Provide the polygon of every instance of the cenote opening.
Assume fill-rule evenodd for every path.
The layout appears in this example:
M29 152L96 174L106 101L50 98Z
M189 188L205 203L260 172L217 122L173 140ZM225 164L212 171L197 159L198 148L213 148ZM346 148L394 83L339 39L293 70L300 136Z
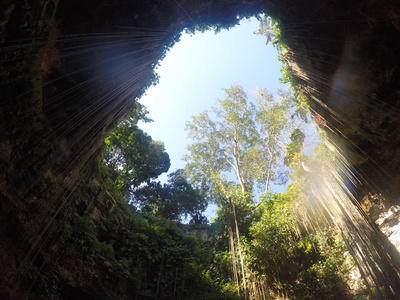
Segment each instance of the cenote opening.
M339 1L175 1L101 1L49 1L37 3L8 2L1 5L0 79L0 254L0 295L2 299L362 299L398 299L400 292L398 240L399 146L400 34L400 6L393 1L344 3ZM193 37L181 34L183 30L195 32ZM210 203L214 213L204 212ZM278 87L279 76L285 84Z

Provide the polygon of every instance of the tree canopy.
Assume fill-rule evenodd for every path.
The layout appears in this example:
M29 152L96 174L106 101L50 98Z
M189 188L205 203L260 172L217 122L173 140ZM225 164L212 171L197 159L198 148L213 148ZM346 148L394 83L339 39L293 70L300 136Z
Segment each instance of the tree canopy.
M110 175L118 186L120 187L127 197L138 187L143 183L148 183L163 173L169 171L170 163L169 155L165 151L164 143L159 141L155 141L147 134L140 129L137 124L139 120L152 121L146 117L147 112L143 105L137 103L135 107L126 119L119 124L110 134L106 139L103 154L104 163L108 168Z
M139 207L143 210L153 213L153 215L167 219L174 220L179 220L184 219L190 216L194 223L202 223L207 221L202 217L202 213L208 205L205 198L201 191L192 186L185 177L182 170L178 170L168 175L169 179L167 183L162 184L159 182L152 182L135 190L131 202Z
M257 90L256 103L249 101L247 95L240 86L235 85L225 91L225 100L217 100L217 105L209 111L204 111L187 123L188 136L194 141L188 148L190 154L186 155L187 167L187 172L194 182L198 182L212 190L215 185L214 179L217 174L231 179L228 174L233 173L242 191L251 191L258 186L264 194L269 191L271 184L284 184L287 179L287 170L283 164L283 160L288 132L292 130L295 125L294 120L290 118L291 109L295 103L293 96L288 92L280 91L276 99L267 89Z

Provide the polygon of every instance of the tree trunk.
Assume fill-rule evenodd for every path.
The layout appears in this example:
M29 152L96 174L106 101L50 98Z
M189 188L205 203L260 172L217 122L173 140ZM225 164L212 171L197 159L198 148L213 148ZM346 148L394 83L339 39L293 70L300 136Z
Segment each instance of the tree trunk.
M231 225L228 226L229 245L229 250L232 256L232 267L233 279L237 288L238 288L238 294L239 292L239 282L237 269L236 254L234 242L234 236L233 231L231 227Z
M244 267L244 261L243 254L241 248L240 238L240 234L237 221L236 210L234 203L235 202L231 199L230 198L231 201L234 218L235 229L236 233L236 237L238 248L239 257L242 275L243 286L245 295L245 299L247 299L247 288L246 275Z
M159 297L161 283L163 270L164 261L164 257L163 256L160 266L159 275L158 277L156 291L154 299L158 299Z

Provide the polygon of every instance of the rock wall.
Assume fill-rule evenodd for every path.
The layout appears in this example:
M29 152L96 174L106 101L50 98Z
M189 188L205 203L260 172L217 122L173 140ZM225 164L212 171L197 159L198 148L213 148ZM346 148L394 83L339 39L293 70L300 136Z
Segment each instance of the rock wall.
M351 165L352 170L357 174L362 183L358 186L357 196L374 220L379 213L398 201L399 187L399 136L397 130L399 126L399 94L400 72L399 63L400 35L399 26L400 16L399 5L393 1L320 1L313 5L300 7L292 11L292 15L281 12L282 34L289 48L287 56L289 65L295 76L294 81L298 83L299 88L309 99L309 103L317 121L333 144L338 146ZM295 13L296 21L292 19Z
M0 262L2 269L0 276L0 299L91 299L129 297L140 297L137 278L131 279L129 265L117 255L127 248L124 237L141 229L139 225L121 233L121 228L127 227L128 211L119 201L111 214L109 206L111 199L103 189L104 178L100 187L92 184L96 167L96 159L105 137L115 123L125 115L136 100L158 78L152 70L178 38L183 28L206 27L215 24L224 28L236 24L238 15L253 15L260 7L234 0L228 7L224 1L213 1L193 7L190 1L54 1L11 1L0 3L0 221ZM158 267L149 263L146 270L148 278L157 278ZM111 242L117 240L114 253Z

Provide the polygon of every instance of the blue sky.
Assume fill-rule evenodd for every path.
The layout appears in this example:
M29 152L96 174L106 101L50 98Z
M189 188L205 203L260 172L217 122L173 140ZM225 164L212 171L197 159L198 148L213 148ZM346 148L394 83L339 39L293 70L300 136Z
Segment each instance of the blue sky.
M212 32L198 33L193 35L183 34L180 41L169 51L157 70L160 77L159 84L150 88L140 100L149 110L149 116L155 122L139 125L143 130L151 135L153 139L163 141L171 160L170 172L184 167L185 163L181 159L186 152L186 146L191 142L186 138L185 125L191 118L214 105L217 99L223 99L224 93L223 88L228 88L235 83L241 85L250 98L257 88L268 88L270 92L275 94L277 89L283 89L287 87L279 83L281 63L277 60L277 51L270 45L265 45L266 37L253 34L259 27L259 22L253 17L251 20L243 20L239 26L216 34ZM165 180L166 176L162 176L160 180Z

